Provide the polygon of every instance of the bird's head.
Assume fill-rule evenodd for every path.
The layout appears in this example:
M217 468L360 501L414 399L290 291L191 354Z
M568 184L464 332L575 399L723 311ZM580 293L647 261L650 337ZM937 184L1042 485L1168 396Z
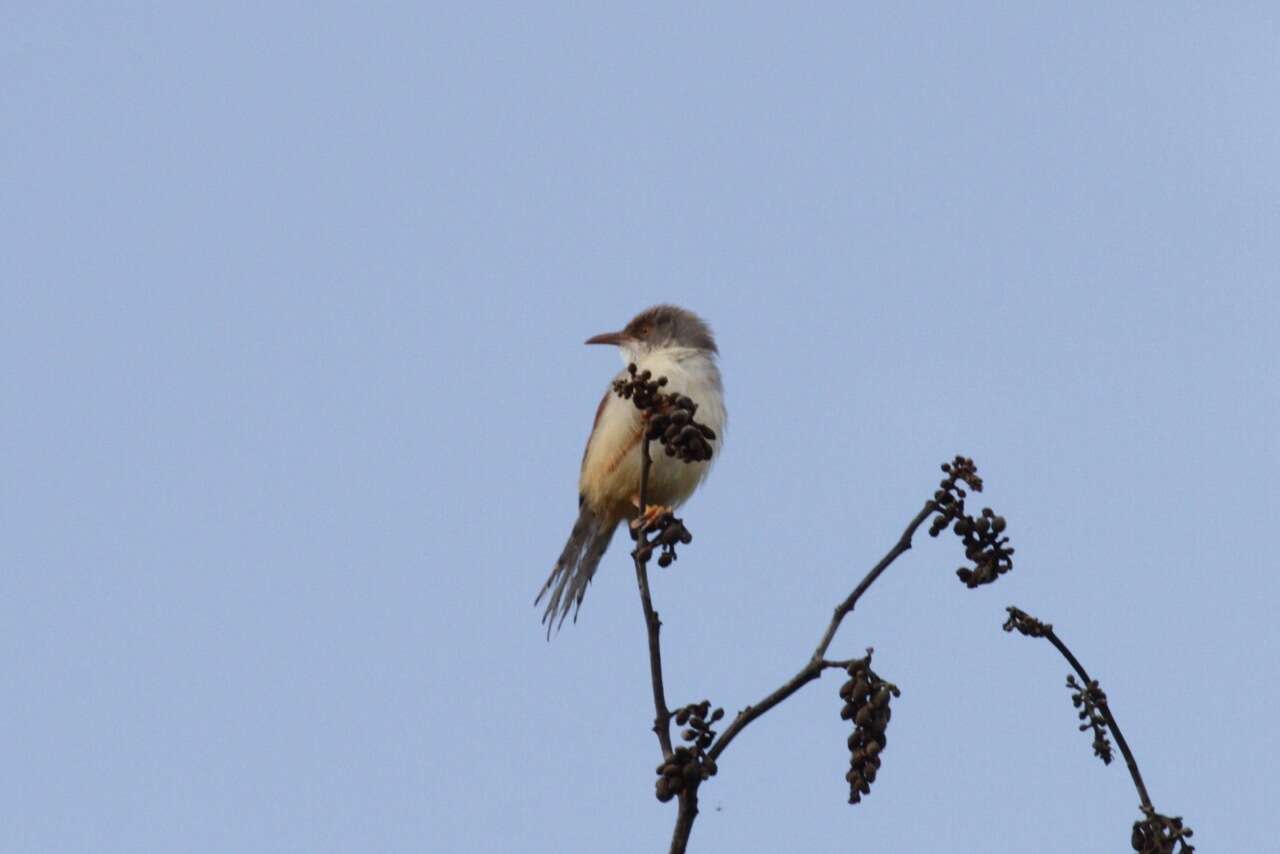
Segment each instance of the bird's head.
M597 335L587 340L585 344L610 344L622 347L631 362L651 352L671 348L689 348L714 353L718 352L712 333L706 322L692 312L676 306L663 304L647 309L636 316L620 331Z

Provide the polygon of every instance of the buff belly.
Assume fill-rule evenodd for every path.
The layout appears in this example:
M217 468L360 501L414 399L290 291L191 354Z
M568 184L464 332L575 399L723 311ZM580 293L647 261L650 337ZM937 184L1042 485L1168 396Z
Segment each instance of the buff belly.
M614 518L629 518L635 515L634 498L638 495L641 465L642 418L631 402L610 394L585 454L579 487L582 496L596 511ZM659 354L638 362L640 369L668 378L667 390L688 396L700 405L695 418L716 432L717 438L713 442L713 462L720 449L725 422L725 413L718 373L713 363L703 355L684 359ZM647 503L678 506L690 497L709 470L711 462L687 463L666 455L660 442L650 444L651 466Z

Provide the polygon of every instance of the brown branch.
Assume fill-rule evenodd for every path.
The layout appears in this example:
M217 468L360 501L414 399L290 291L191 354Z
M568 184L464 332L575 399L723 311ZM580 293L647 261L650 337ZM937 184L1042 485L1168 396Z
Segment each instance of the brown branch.
M686 747L673 751L670 726L673 715L665 699L660 640L661 621L653 607L646 566L656 547L660 550L658 565L663 568L676 559L675 544L691 542L691 535L669 509L654 520L647 518L647 493L652 465L650 441L661 441L667 454L687 463L710 460L715 432L694 420L697 404L684 395L662 393L660 389L668 383L665 377L652 378L650 371L639 371L634 363L627 366L631 380L617 380L613 387L616 394L633 402L643 415L643 433L640 441L642 460L638 497L638 525L631 530L637 546L632 553L646 626L655 717L653 728L664 756L654 794L664 803L678 792L678 809L670 850L674 854L684 854L698 810L698 787L702 780L714 773L714 762L704 766L702 749L713 733L706 728L693 753ZM709 712L709 703L703 703L696 714L699 722ZM689 706L677 713L677 721L689 716ZM717 720L724 710L717 710L712 720Z
M660 637L661 622L657 613L653 608L647 575L646 561L638 547L633 555L639 591L646 624L655 715L653 730L657 736L664 758L670 757L673 752L670 730L671 713L666 702L661 658ZM652 460L649 451L649 439L642 440L642 463L639 494L639 514L642 519L646 508L646 493ZM680 802L683 815L685 799L682 794ZM693 811L696 816L696 800Z
M1017 627L1024 635L1044 637L1055 647L1083 681L1085 686L1095 684L1082 665L1067 646L1055 633L1051 625L1037 620L1018 608L1009 607L1010 618L1005 627L1008 632ZM1154 810L1153 806L1135 758L1124 737L1105 699L1096 703L1124 758L1144 810Z
M657 736L665 759L672 757L673 750L670 732L671 713L666 702L661 656L660 637L661 622L652 604L647 575L647 561L639 547L633 554L639 591L647 630L651 677L655 714L653 729ZM677 816L672 835L670 854L685 854L694 822L698 814L698 786L696 782L686 786L679 794ZM652 463L649 448L650 440L646 438L642 441L642 462L639 495L639 516L643 519L646 508L648 478Z
M939 506L931 499L910 522L897 542L835 609L832 618L811 658L792 678L756 704L745 707L725 729L708 752L708 758L714 761L720 756L734 738L749 724L792 695L809 682L816 680L824 669L840 666L847 666L848 662L833 662L825 660L824 656L844 618L853 611L860 598L890 565L900 556L911 548L915 532Z
M694 821L698 814L698 787L694 784L679 795L677 820L674 828L670 850L670 854L685 854Z
M820 661L825 655L843 619L852 611L863 594L896 559L912 547L912 540L915 532L928 517L937 510L937 504L930 499L909 524L895 545L876 565L841 604L835 609L832 620L813 655L811 663Z

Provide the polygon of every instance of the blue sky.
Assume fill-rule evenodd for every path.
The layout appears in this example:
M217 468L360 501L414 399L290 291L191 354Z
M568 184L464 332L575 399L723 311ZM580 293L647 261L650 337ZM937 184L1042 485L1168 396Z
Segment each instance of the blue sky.
M664 851L674 811L652 799L654 744L641 614L624 548L607 555L577 623L546 643L532 600L573 521L581 447L617 357L580 344L656 301L680 302L710 318L720 341L730 420L724 454L683 515L696 541L654 579L673 705L708 697L732 713L790 677L816 643L833 607L898 536L955 452L975 457L1017 548L1015 572L979 592L957 583L957 543L924 538L865 597L831 648L841 658L875 646L877 670L901 686L879 781L862 805L848 806L837 678L816 682L742 734L705 788L692 851L1073 851L1123 849L1138 803L1122 766L1102 767L1075 726L1061 662L1048 646L999 631L1008 603L1051 621L1107 690L1160 809L1186 816L1205 851L1258 851L1272 840L1277 655L1275 527L1279 462L1280 67L1274 6L1136 3L1114 8L973 5L644 7L222 4L218 10L123 4L8 6L0 14L0 385L5 441L0 444L0 747L0 829L11 851Z

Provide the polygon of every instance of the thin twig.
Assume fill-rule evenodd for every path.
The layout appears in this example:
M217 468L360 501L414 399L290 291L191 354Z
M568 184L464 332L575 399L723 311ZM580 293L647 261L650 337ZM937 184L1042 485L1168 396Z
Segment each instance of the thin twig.
M1077 683L1074 676L1068 675L1067 686L1077 691L1072 696L1073 705L1081 709L1078 716L1087 722L1079 726L1081 730L1094 728L1094 753L1108 765L1112 758L1111 748L1096 717L1100 712L1102 721L1121 751L1140 799L1143 818L1134 822L1131 844L1134 851L1172 853L1175 845L1182 854L1191 854L1195 849L1188 841L1193 835L1192 829L1184 824L1180 816L1165 816L1155 810L1133 754L1111 711L1105 694L1062 640L1054 632L1052 625L1039 620L1016 607L1011 606L1006 609L1009 615L1003 626L1006 632L1017 631L1029 637L1044 637L1055 647L1080 678L1081 682Z
M867 575L841 604L835 610L831 621L812 657L812 661L817 662L824 657L843 619L852 611L863 594L896 559L912 547L912 540L915 532L928 517L937 510L937 504L930 499L909 524L895 545Z
M1135 758L1126 741L1109 707L1109 703L1104 701L1097 704L1125 760L1143 807L1149 809L1154 809L1143 780ZM1051 626L1046 626L1044 636L1062 655L1080 677L1086 687L1094 682L1084 668L1067 646L1054 632Z
M660 637L661 622L652 604L645 561L641 559L638 547L633 556L640 595L647 630L651 677L655 714L653 729L659 741L665 759L673 754L670 730L671 715L666 702L661 658ZM646 495L649 473L652 462L649 450L649 439L642 439L642 463L639 494L639 515L643 519L646 508ZM683 813L684 796L681 800L681 812Z
M655 711L654 729L660 744L664 759L672 756L673 750L670 732L671 713L666 702L661 656L660 637L661 622L652 604L645 562L638 547L634 554L634 562L647 631L651 677ZM693 825L698 813L697 784L687 786L678 796L678 809L669 854L685 854ZM639 496L639 515L642 520L646 510L648 478L652 463L648 438L641 440L642 456Z
M915 532L938 507L931 499L910 522L895 545L868 573L843 602L835 608L832 619L809 661L788 681L756 704L745 707L725 729L708 752L708 758L715 761L742 729L796 692L807 683L818 678L824 669L837 666L847 666L849 662L833 662L825 660L826 653L843 619L853 611L860 598L879 577L898 557L911 548Z
M837 668L843 670L847 670L850 665L857 661L854 659L835 661L827 660L823 659L820 664L823 670Z

